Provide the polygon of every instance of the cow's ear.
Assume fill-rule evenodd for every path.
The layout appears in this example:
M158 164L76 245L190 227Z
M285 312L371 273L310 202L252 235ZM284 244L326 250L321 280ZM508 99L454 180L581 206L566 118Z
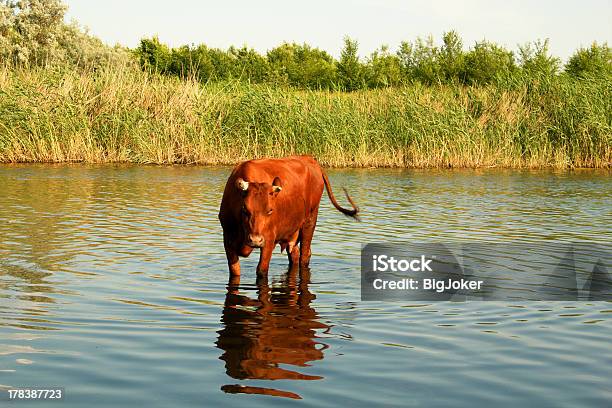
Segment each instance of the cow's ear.
M242 178L238 178L236 181L236 186L239 190L244 191L245 191L248 189L249 183L243 179Z
M277 194L282 190L282 186L281 181L279 177L275 177L272 184L272 189L274 194Z

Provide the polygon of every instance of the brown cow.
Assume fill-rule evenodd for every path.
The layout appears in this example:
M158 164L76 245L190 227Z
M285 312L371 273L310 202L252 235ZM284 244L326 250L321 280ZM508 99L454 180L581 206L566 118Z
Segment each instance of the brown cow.
M260 258L257 268L258 275L266 275L273 250L277 244L281 244L281 251L287 250L290 266L299 262L300 267L308 267L311 255L311 245L324 186L334 207L344 214L356 218L359 210L345 190L346 196L354 209L344 209L337 203L326 175L314 158L309 156L294 156L282 159L262 159L243 162L234 169L227 182L220 208L219 217L224 232L224 244L231 275L240 275L239 256L248 257L254 248L261 248Z

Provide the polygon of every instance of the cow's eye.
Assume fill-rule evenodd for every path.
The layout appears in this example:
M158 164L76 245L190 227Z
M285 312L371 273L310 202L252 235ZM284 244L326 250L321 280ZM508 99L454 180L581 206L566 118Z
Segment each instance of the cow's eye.
M271 215L272 214L274 210L272 209L271 209L267 211L267 215Z

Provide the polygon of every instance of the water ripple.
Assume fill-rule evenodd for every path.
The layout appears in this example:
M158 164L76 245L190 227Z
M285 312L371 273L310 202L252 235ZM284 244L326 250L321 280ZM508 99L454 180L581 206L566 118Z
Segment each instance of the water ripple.
M607 406L612 399L611 302L542 302L392 303L360 301L359 254L363 243L392 241L433 241L612 242L611 182L609 171L576 172L397 170L329 170L335 191L345 185L363 210L362 223L353 223L334 210L324 197L315 236L310 277L287 273L285 256L274 255L268 284L255 284L255 258L244 259L241 283L228 283L217 211L229 168L122 166L0 165L0 307L0 383L9 386L62 385L66 390L65 407L144 404L148 406L238 405L264 406L291 398L316 406L424 405L429 406Z

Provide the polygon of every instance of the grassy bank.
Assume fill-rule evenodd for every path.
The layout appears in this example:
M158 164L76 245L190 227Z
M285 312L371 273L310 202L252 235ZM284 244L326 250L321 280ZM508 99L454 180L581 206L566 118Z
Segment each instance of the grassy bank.
M496 86L467 87L456 85L425 86L420 85L352 92L311 91L238 83L218 83L206 85L142 72L132 68L116 68L89 73L61 70L0 68L0 162L113 162L231 164L247 158L309 153L327 166L463 167L609 167L612 160L612 95L610 83L604 79L579 81L560 76L540 81L517 81L504 87Z

